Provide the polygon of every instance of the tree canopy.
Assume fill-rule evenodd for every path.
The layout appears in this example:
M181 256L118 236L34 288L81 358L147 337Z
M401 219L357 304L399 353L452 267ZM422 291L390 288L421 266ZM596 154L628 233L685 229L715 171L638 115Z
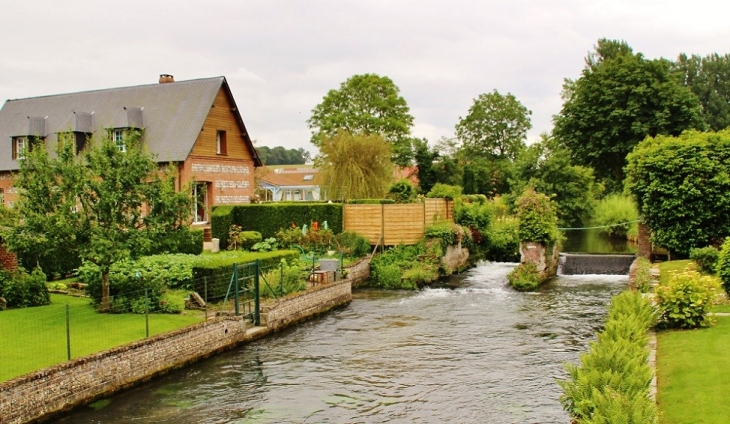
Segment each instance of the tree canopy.
M681 54L673 65L673 70L679 74L682 84L689 88L698 98L703 110L703 117L709 128L715 132L730 127L730 54L721 55L714 53L703 57L692 55Z
M664 59L648 60L641 53L635 54L626 43L601 39L596 47L596 52L588 57L580 78L575 81L566 80L563 93L564 103L560 113L554 117L554 136L571 150L575 164L593 167L597 177L605 180L609 189L618 192L624 177L623 167L626 163L626 156L644 137L662 134L675 136L688 129L702 129L704 125L698 100L688 89L680 84L670 70L670 63Z
M652 229L652 242L673 252L688 254L691 248L704 247L710 244L719 244L725 237L730 236L730 129L715 133L706 133L695 131L688 131L677 137L659 136L642 141L627 158L627 186L635 198L643 221Z
M304 164L311 159L311 153L303 148L295 149L287 149L282 146L277 146L272 148L267 146L257 146L256 150L261 160L264 165L279 165Z
M391 161L391 145L384 140L380 135L372 134L368 135L360 134L354 135L344 131L339 131L333 136L324 138L320 147L320 155L314 160L320 171L328 199L384 198L393 180L393 165Z
M456 129L456 137L461 143L467 154L482 157L508 158L514 160L524 146L527 131L531 128L530 116L531 112L518 101L512 94L502 95L496 90L490 93L482 94L475 99L466 117L460 117Z
M360 74L351 77L341 84L339 89L330 90L313 110L307 122L312 133L311 142L320 148L325 140L335 136L340 131L346 131L353 135L379 135L393 146L393 160L400 165L408 165L412 157L410 133L414 119L405 100L399 93L399 89L389 77L372 74Z

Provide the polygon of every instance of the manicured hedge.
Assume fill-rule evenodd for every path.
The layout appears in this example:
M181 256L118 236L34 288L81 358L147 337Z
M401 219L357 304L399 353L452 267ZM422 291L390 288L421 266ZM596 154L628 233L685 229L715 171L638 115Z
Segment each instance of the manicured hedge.
M397 202L393 199L351 199L346 202L349 204L394 204Z
M309 225L313 222L319 222L320 228L326 220L330 229L336 234L342 232L342 204L332 203L271 203L267 204L257 204L216 207L211 215L211 224L212 236L219 239L221 249L225 249L228 244L228 232L233 224L241 226L243 231L259 231L263 238L275 237L277 232L282 229L291 227L292 223L298 226Z

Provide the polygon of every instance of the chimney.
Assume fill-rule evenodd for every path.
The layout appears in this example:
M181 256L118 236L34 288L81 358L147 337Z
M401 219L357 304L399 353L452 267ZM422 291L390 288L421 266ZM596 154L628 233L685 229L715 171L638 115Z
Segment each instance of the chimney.
M173 75L165 74L160 74L159 81L160 84L169 83L170 83L174 82L174 78Z

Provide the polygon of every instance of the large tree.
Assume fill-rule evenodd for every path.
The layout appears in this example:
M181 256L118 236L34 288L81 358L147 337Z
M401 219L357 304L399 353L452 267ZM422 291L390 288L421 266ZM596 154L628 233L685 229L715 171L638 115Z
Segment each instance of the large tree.
M301 164L305 164L307 160L311 160L311 153L302 148L296 149L287 149L282 146L278 146L271 148L267 146L259 146L255 148L261 160L264 165L278 165Z
M399 89L389 77L372 74L353 75L340 85L339 89L330 90L312 111L312 115L307 122L312 132L311 142L320 148L326 139L333 137L341 130L346 131L353 135L366 135L377 134L393 146L393 160L400 165L408 165L412 158L410 133L413 123L413 117L405 100L399 93Z
M393 165L391 161L391 145L385 141L380 135L351 134L345 131L338 131L335 135L324 138L320 147L320 154L315 161L322 175L328 199L381 198L385 196L393 179Z
M596 52L589 55L581 75L576 81L566 80L563 93L564 103L561 111L554 119L554 136L572 151L574 163L593 167L597 177L605 180L609 189L616 191L620 189L624 174L623 169L626 163L626 156L634 146L646 137L661 134L678 135L684 130L704 127L698 100L687 88L681 85L670 69L670 63L664 59L650 60L635 52L624 42L601 39L596 47Z
M709 128L715 132L730 127L730 54L721 55L714 53L703 57L696 55L688 56L682 53L673 65L673 69L680 75L682 84L688 87L698 98L703 110L703 116Z
M123 139L123 148L108 137L96 142L92 141L81 154L80 158L76 156L74 143L68 137L61 137L57 154L50 156L42 143L37 145L20 161L20 171L15 183L19 190L19 198L14 207L19 219L5 237L12 250L28 249L35 243L35 249L75 255L100 267L102 274L102 311L108 310L110 304L108 275L110 266L117 261L164 250L175 251L175 244L188 229L186 225L191 213L191 196L188 187L176 192L173 167L162 174L158 166L144 148L139 131L130 130Z
M510 93L503 95L495 90L490 93L482 94L475 99L466 117L461 117L456 127L456 137L462 144L463 149L471 156L515 159L524 146L527 132L531 127L530 117L531 111L524 106Z

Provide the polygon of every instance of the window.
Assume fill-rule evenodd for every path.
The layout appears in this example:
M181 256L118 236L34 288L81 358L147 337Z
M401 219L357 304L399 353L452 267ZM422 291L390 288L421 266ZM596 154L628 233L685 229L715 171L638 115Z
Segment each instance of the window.
M216 136L216 153L219 155L227 155L227 147L226 132L221 130L218 130Z
M27 137L12 137L12 158L15 160L19 160L24 158L27 151L29 151L30 146L29 141Z
M86 143L91 135L83 132L64 132L58 134L58 140L59 148L61 148L64 143L68 142L72 143L73 149L74 154L76 155L84 149Z
M303 180L306 181L312 181L314 176L313 174L306 174L308 175L304 175Z
M112 140L115 144L121 153L122 152L126 152L126 146L124 140L124 130L122 129L114 129L112 132Z

